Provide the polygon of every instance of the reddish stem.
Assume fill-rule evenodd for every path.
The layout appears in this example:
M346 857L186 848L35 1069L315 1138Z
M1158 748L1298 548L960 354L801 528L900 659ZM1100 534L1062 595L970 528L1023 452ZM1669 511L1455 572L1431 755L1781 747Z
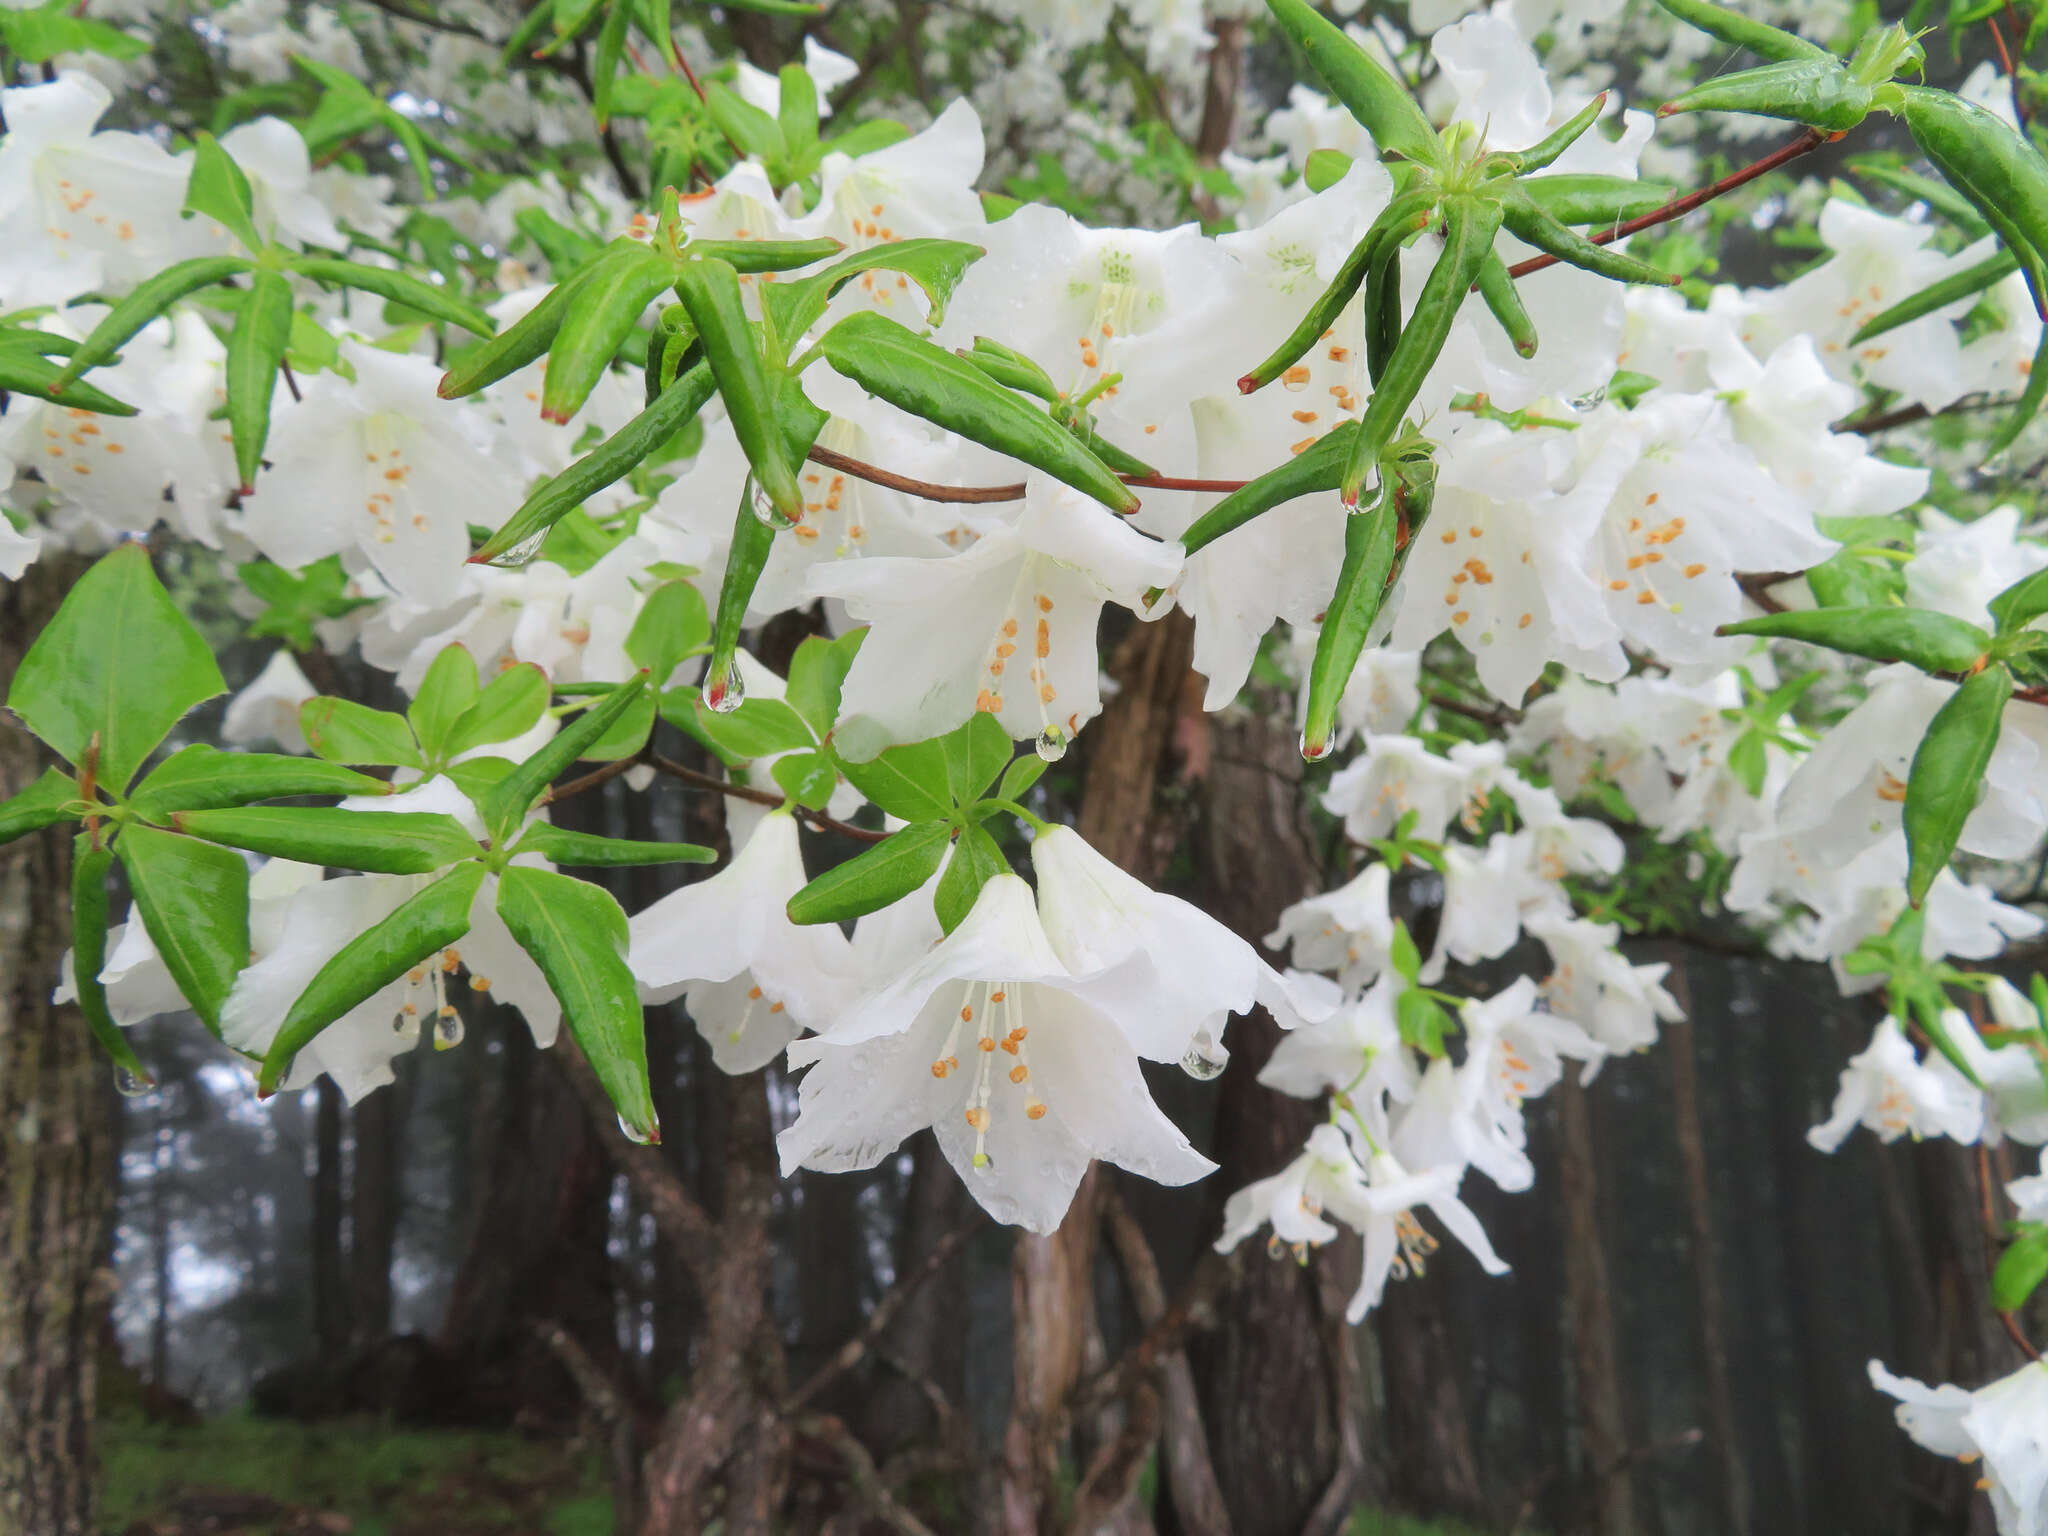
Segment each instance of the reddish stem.
M1710 185L1667 204L1653 212L1610 229L1589 235L1594 244L1607 244L1637 232L1678 219L1716 199L1842 136L1809 129L1802 136L1750 165L1724 176ZM1519 279L1559 263L1557 257L1543 253L1508 268L1510 277Z

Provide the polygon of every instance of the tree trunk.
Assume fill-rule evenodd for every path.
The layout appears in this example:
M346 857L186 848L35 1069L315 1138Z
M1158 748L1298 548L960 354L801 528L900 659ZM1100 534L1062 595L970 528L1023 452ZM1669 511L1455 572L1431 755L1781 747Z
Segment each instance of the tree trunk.
M1590 1528L1603 1536L1629 1536L1635 1530L1633 1484L1628 1468L1629 1434L1623 1406L1608 1267L1599 1213L1598 1169L1586 1096L1575 1074L1567 1072L1554 1090L1557 1106L1560 1189L1574 1376L1581 1424L1583 1496L1594 1516Z
M392 1267L401 1196L401 1145L409 1099L410 1076L407 1064L401 1059L399 1080L366 1098L353 1108L354 1156L349 1194L349 1310L357 1349L374 1347L389 1336L392 1326Z
M1452 1346L1447 1304L1451 1266L1460 1260L1449 1254L1420 1274L1389 1284L1374 1322L1381 1349L1387 1399L1384 1428L1390 1472L1390 1492L1401 1506L1427 1518L1454 1517L1475 1522L1488 1520L1484 1487L1471 1437L1460 1365Z
M1317 1284L1309 1271L1248 1246L1236 1256L1236 1284L1217 1304L1224 1322L1193 1353L1215 1456L1215 1472L1234 1529L1242 1536L1295 1536L1313 1513L1339 1467L1339 1377L1328 1350ZM1301 816L1301 759L1289 732L1265 720L1213 717L1206 721L1210 747L1193 850L1199 902L1203 909L1256 944L1270 930L1281 908L1315 891L1320 873ZM1316 1105L1275 1094L1255 1081L1281 1036L1272 1019L1262 1011L1232 1020L1226 1039L1233 1057L1220 1085L1208 1231L1215 1231L1228 1193L1273 1173L1297 1155L1320 1116Z
M1688 1022L1666 1025L1662 1046L1671 1075L1673 1126L1686 1202L1692 1264L1695 1280L1700 1352L1711 1454L1717 1471L1716 1490L1720 1528L1736 1534L1749 1530L1749 1492L1733 1405L1725 1306L1700 1105L1691 1004L1684 950L1672 945L1667 985L1688 1015Z
M1011 1536L1051 1529L1055 1509L1064 1402L1078 1380L1093 1314L1092 1278L1099 1218L1100 1169L1087 1174L1061 1227L1051 1236L1019 1233L1013 1258L1013 1409L1004 1440L1001 1500L1002 1529ZM1172 779L1177 737L1191 674L1193 624L1177 611L1154 624L1134 625L1119 646L1110 667L1121 686L1089 733L1090 757L1078 831L1094 849L1142 880L1156 880L1178 838L1177 820L1156 792Z
M332 1079L324 1075L317 1080L315 1092L315 1165L311 1180L311 1273L315 1346L321 1363L331 1365L341 1360L347 1350L346 1283L343 1256L342 1094Z
M106 1295L104 1262L114 1163L109 1070L77 1011L49 1003L68 938L70 847L67 828L30 835L0 850L0 1524L0 1536L94 1536L96 1359ZM52 614L76 565L50 560L24 582L0 586L0 692L11 679L27 646ZM0 714L0 799L24 790L42 768L36 747L11 718Z

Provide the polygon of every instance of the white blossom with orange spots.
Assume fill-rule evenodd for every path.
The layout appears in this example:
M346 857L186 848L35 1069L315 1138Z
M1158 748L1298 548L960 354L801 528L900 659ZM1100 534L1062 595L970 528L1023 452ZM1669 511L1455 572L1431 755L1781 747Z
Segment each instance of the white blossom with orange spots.
M1075 975L1052 949L1027 882L1006 872L988 880L956 930L920 953L896 950L821 1033L790 1045L790 1066L803 1069L797 1120L777 1138L784 1175L802 1167L834 1172L874 1167L911 1134L928 1126L972 1194L996 1219L1042 1233L1057 1228L1091 1159L1107 1160L1154 1182L1179 1186L1214 1170L1154 1104L1139 1069L1139 1051L1123 1028L1144 1004L1116 972Z
M1100 711L1098 622L1103 606L1112 601L1136 609L1146 588L1170 583L1180 566L1179 548L1146 538L1087 497L1047 477L1033 474L1019 521L992 527L962 552L939 558L874 557L813 566L804 589L807 596L840 599L851 618L871 628L845 680L836 745L855 761L873 756L891 744L925 740L957 727L977 711L993 714L1014 739L1069 739Z
M734 1075L754 1071L775 1059L802 1030L823 1027L846 997L852 981L848 940L834 924L799 926L789 921L785 904L807 881L794 818L784 810L764 816L724 868L659 900L630 918L628 959L645 1002L664 1002L680 995L720 1069Z
M495 528L523 500L526 484L498 452L488 414L440 400L435 392L442 371L431 361L343 339L339 353L355 374L354 382L327 371L301 383L302 400L294 403L281 382L266 454L269 465L256 492L243 500L242 530L272 561L295 569L334 553L365 562L398 594L429 606L450 601L462 594L471 524Z
M1873 1386L1900 1401L1895 1411L1898 1423L1916 1443L1935 1454L1956 1459L1980 1472L1978 1486L1988 1493L2000 1536L2044 1536L2048 1531L2048 1362L2033 1361L2007 1376L1973 1391L1954 1385L1930 1387L1909 1378L1895 1377L1874 1359L1867 1366Z
M1807 1132L1807 1142L1822 1152L1834 1152L1859 1124L1870 1129L1886 1144L1909 1134L1916 1140L1941 1135L1966 1144L1977 1141L1984 1120L1980 1093L1944 1058L1930 1049L1924 1061L1904 1034L1896 1018L1888 1016L1876 1027L1869 1045L1845 1066L1830 1117Z

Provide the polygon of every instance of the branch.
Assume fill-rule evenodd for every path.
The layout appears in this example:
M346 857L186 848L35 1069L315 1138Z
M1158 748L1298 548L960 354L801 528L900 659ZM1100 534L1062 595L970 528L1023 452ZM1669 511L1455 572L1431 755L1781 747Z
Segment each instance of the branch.
M895 1499L883 1482L872 1456L841 1420L829 1415L816 1415L798 1421L795 1426L798 1432L822 1441L835 1451L845 1465L854 1488L872 1515L902 1536L935 1536L930 1528Z
M864 1326L784 1401L780 1411L787 1416L795 1414L869 1354L901 1309L982 1227L986 1218L979 1208L969 1220L940 1239L913 1270L898 1279L873 1307Z
M651 751L646 757L647 764L663 774L695 787L716 791L730 797L773 808L780 808L789 803L785 796L736 784L701 773ZM806 807L795 806L794 814L818 828L871 844L882 841L891 833L856 827Z
M1187 1337L1218 1325L1216 1303L1233 1263L1212 1251L1206 1251L1190 1273L1175 1301L1135 1344L1129 1347L1114 1366L1080 1385L1069 1400L1069 1412L1076 1415L1114 1399L1131 1390L1138 1379L1154 1370L1165 1356L1178 1349Z
M1793 142L1699 190L1675 200L1646 215L1588 236L1596 244L1607 244L1640 231L1675 220L1842 136L1809 129ZM1509 277L1518 279L1557 264L1559 258L1544 253L1509 267Z
M1976 1147L1976 1172L1980 1198L1987 1269L1995 1270L2001 1249L1999 1225L1994 1208L1993 1182L1990 1173L1988 1149L1980 1140ZM2011 1341L2029 1361L2039 1362L2042 1357L2040 1351L2033 1345L2014 1312L2007 1310L1997 1310L1996 1315Z
M987 486L951 486L900 475L830 449L813 446L807 457L813 462L870 483L935 502L962 504L998 503L1024 499L1026 492L1025 481ZM1204 479L1158 475L1119 474L1118 478L1128 485L1140 488L1225 494L1242 489L1248 482L1239 480Z

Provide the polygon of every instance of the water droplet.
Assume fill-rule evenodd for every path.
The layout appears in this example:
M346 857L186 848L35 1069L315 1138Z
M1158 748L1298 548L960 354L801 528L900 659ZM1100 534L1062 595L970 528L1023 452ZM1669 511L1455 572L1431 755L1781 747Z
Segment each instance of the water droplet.
M548 530L544 529L518 542L485 563L495 568L508 569L518 569L530 565L537 559L546 540Z
M1574 410L1589 411L1598 407L1606 398L1607 390L1604 385L1585 394L1573 398L1570 403Z
M643 1130L634 1126L623 1113L618 1118L618 1125L621 1132L627 1139L637 1145L653 1145L659 1143L658 1128L652 1127Z
M1040 759L1048 763L1056 763L1063 758L1067 750L1067 739L1063 730L1053 725L1047 725L1038 736L1035 743L1035 750Z
M706 689L705 698L706 704L714 713L729 714L737 710L745 700L745 687L743 677L735 662L729 668L722 682L712 683Z
M157 1085L156 1080L148 1074L122 1065L115 1068L115 1084L118 1093L127 1098L140 1097L153 1091Z
M1321 761L1330 756L1334 746L1334 737L1327 736L1318 741L1314 741L1304 732L1300 740L1300 752L1304 760L1312 763Z
M465 1027L459 1015L451 1012L438 1016L434 1029L434 1043L436 1050L449 1050L461 1045L465 1035Z
M1198 1081L1209 1081L1219 1076L1225 1069L1229 1056L1228 1050L1215 1040L1207 1029L1198 1032L1180 1064L1183 1071Z
M851 1059L851 1065L857 1073L866 1073L871 1066L870 1059L866 1053L855 1053Z
M757 483L749 480L748 503L753 515L758 522L774 531L780 532L795 527L800 518L787 516L777 507L768 492Z

